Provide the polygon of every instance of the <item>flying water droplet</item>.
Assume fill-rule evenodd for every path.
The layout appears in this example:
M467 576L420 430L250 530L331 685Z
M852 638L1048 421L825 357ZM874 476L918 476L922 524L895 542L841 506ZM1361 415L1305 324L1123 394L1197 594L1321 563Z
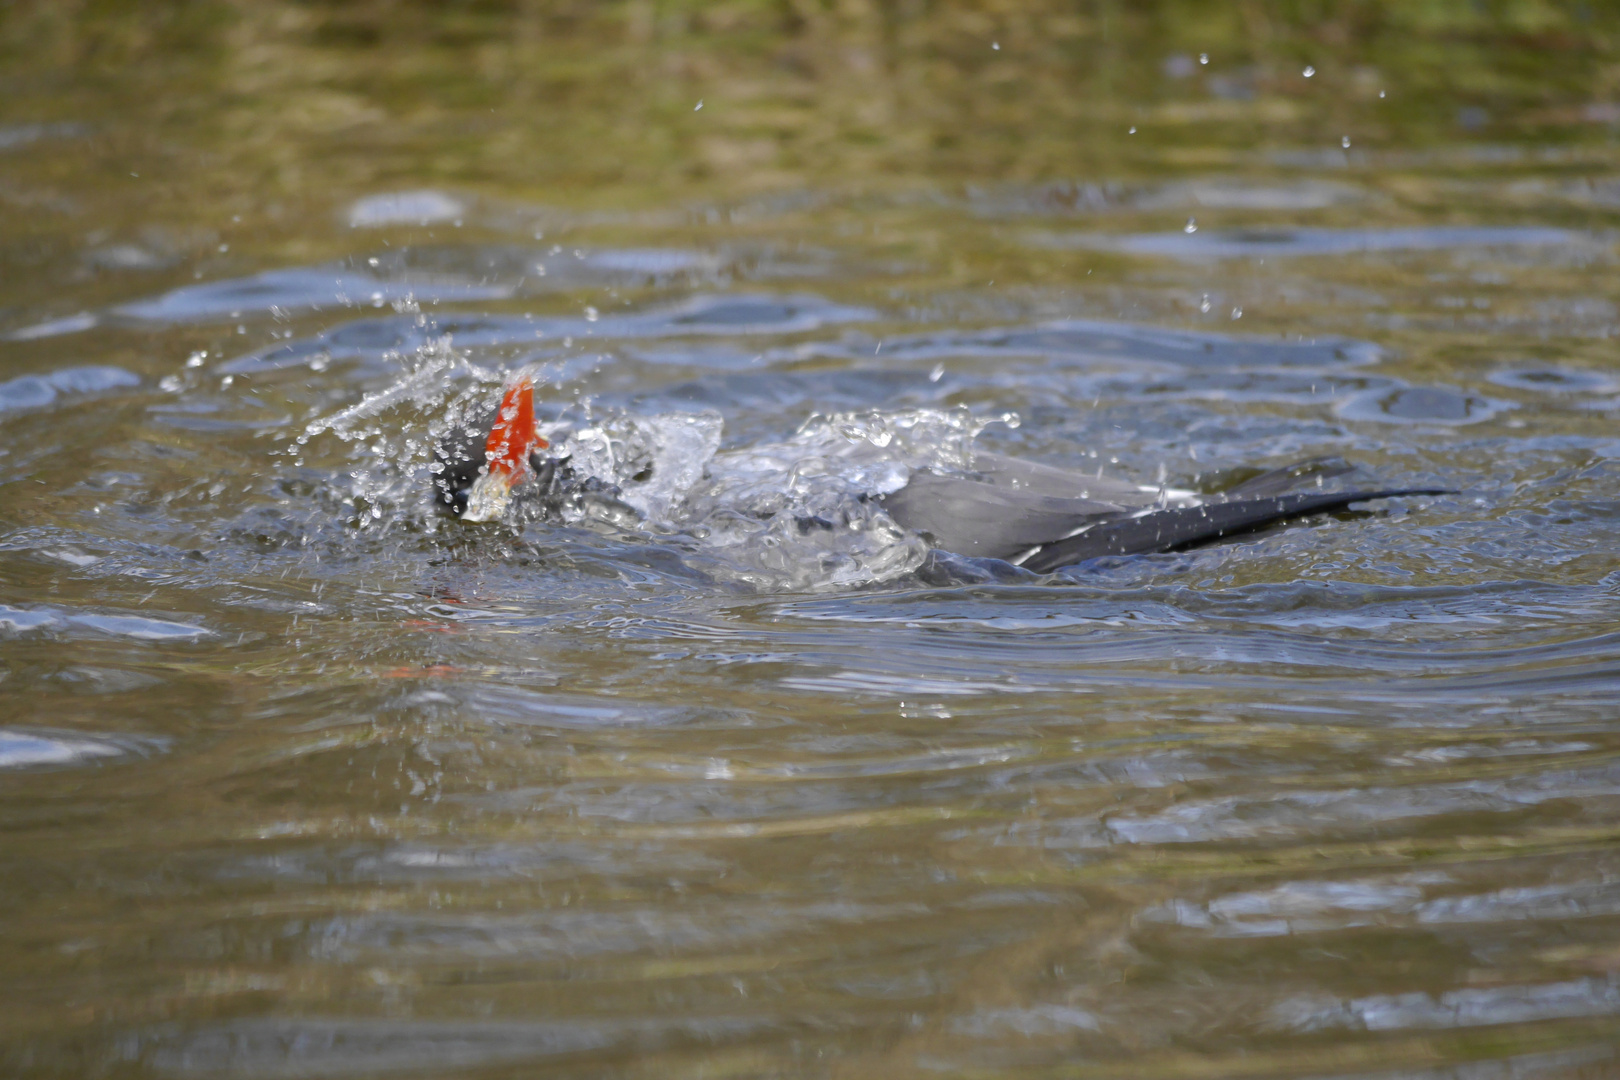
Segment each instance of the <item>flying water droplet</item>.
M1198 227L1195 218L1189 217L1185 226L1184 227L1184 232L1188 234L1196 233Z
M998 42L992 42L992 49L998 51L1000 50L1000 46Z
M1133 125L1129 129L1128 133L1133 135L1137 133L1137 127Z
M1314 76L1316 72L1315 66L1308 65L1303 70L1302 74L1306 78L1310 78Z
M1199 307L1200 312L1206 314L1211 310L1212 304L1208 294L1203 294Z
M699 111L703 108L704 102L701 98L697 103L694 108L694 112Z
M1347 135L1342 137L1341 142L1342 149L1348 150L1351 146L1351 138Z
M1200 65L1207 65L1209 62L1209 57L1207 53L1200 53L1199 60Z

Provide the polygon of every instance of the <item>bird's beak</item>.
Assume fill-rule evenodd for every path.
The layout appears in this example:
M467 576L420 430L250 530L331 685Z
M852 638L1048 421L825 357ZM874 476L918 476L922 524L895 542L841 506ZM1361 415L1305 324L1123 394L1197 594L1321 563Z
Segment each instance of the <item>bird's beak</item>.
M468 491L467 504L460 516L461 520L468 522L486 522L495 520L502 516L512 497L513 480L505 472L492 469L478 478Z
M466 509L460 514L462 521L485 522L498 519L511 501L513 488L530 478L529 456L532 450L549 448L549 443L537 434L534 413L532 380L522 376L508 386L485 446L486 471L476 479L469 491Z

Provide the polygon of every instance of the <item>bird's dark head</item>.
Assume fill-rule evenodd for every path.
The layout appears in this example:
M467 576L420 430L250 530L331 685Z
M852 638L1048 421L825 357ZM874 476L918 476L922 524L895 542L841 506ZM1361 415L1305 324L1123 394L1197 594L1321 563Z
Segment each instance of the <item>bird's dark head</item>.
M532 381L524 376L508 386L487 430L459 428L437 446L435 456L439 468L434 477L435 502L440 511L465 521L478 522L495 520L504 512L516 491L555 463L541 455L551 444L538 433L535 422Z

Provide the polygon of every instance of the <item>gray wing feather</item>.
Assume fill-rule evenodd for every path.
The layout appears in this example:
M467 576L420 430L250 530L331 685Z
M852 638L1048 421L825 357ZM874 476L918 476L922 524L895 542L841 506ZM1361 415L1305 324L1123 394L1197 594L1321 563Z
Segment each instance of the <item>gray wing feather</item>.
M1000 455L978 454L973 476L945 476L925 470L915 472L905 487L880 499L888 513L900 526L928 536L935 546L962 555L1013 561L1040 573L1100 556L1140 554L1176 550L1251 531L1294 518L1339 509L1356 502L1402 495L1445 494L1439 489L1331 491L1288 489L1344 474L1352 468L1340 459L1317 459L1265 473L1231 489L1190 505L1160 502L1156 494L1121 479L1093 477Z
M900 526L930 536L937 547L962 555L1010 560L1036 547L1068 535L1103 516L1125 512L1129 507L1100 499L1073 497L1079 487L1070 485L1068 498L966 478L945 476L919 470L903 489L883 497L882 505Z
M980 452L973 459L975 476L989 483L1032 494L1068 499L1079 497L1126 506L1146 506L1155 502L1155 492L1143 490L1139 485L1121 478L1096 476L1001 455Z
M1318 488L1323 481L1346 475L1354 470L1354 466L1338 457L1324 457L1307 460L1265 472L1224 490L1219 497L1226 499L1272 497L1301 491L1314 483Z

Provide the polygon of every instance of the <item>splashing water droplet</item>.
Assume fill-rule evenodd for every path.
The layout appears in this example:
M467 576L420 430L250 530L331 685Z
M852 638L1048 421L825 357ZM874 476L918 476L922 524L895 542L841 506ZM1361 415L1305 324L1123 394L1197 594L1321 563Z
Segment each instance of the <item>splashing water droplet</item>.
M1185 226L1184 227L1184 233L1191 234L1196 232L1198 228L1195 218L1189 217Z
M1315 66L1307 65L1303 70L1303 76L1306 78L1310 78L1314 76L1316 72Z
M1348 150L1351 146L1351 138L1347 135L1342 137L1341 142L1342 149Z
M1212 304L1208 294L1204 294L1199 305L1200 312L1206 314L1211 310Z
M1200 53L1199 60L1200 65L1207 65L1209 62L1209 57L1207 53Z
M1243 311L1241 307L1233 306L1230 317L1234 321L1242 318L1243 314Z
M1132 125L1129 129L1128 133L1133 135L1137 133L1137 127Z

